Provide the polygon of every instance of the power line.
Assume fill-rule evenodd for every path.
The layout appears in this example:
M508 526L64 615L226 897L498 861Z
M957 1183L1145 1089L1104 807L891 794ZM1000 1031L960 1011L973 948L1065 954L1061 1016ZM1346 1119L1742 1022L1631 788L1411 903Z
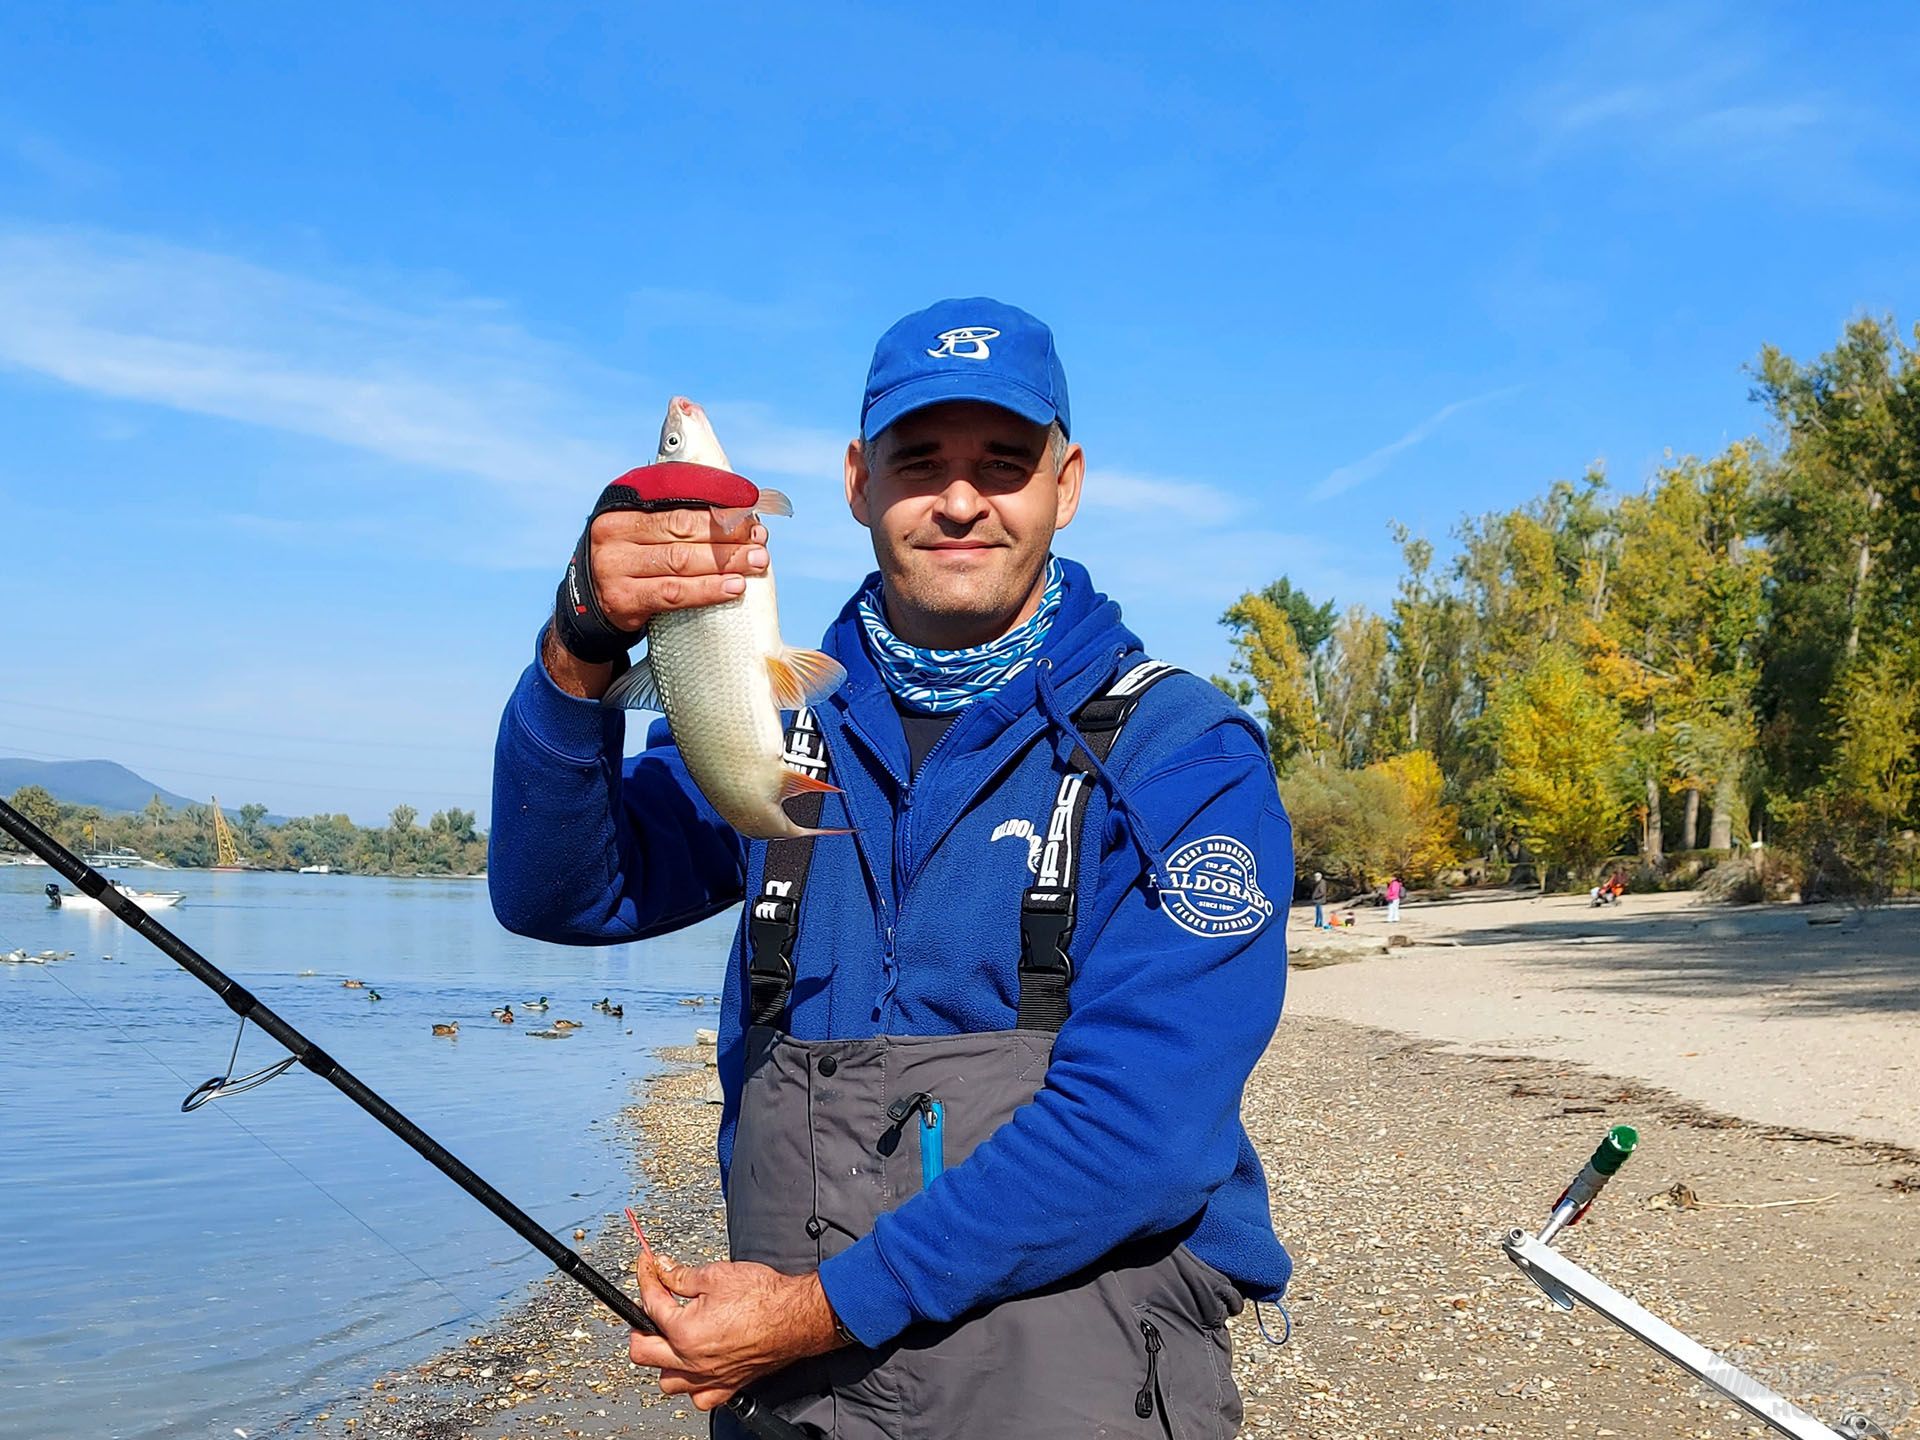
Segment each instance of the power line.
M89 708L67 707L0 697L0 706L9 706L99 720L109 720L148 726L252 737L260 733L258 727L231 727L162 719L158 717L115 715ZM442 752L445 747L441 743L382 740L363 741L341 736L312 736L287 733L276 729L274 733L285 739L313 744L364 745L372 747Z
M15 721L4 721L7 730L59 736L64 739L90 739L108 744L161 750L191 755L264 760L280 764L338 766L344 762L338 757L314 758L295 755L281 755L177 745L141 738L132 739L55 727L26 724ZM412 773L418 766L396 763L367 765L354 761L354 768Z
M174 773L221 781L275 787L289 785L317 790L348 791L359 793L392 796L397 787L366 787L327 782L289 781L286 777L264 778L194 770L168 766ZM94 756L78 756L28 750L0 745L0 753L16 757L60 761L81 761L98 759ZM463 790L414 789L410 792L418 796L472 801L476 793L476 787Z

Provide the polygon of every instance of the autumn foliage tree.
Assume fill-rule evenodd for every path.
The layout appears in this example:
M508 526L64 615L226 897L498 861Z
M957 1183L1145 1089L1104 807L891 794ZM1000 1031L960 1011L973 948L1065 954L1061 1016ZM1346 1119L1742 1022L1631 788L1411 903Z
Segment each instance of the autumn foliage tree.
M1629 761L1620 714L1568 647L1554 646L1543 650L1533 666L1501 687L1492 715L1500 756L1494 779L1507 822L1539 859L1580 873L1591 869L1613 849L1629 809L1621 784Z

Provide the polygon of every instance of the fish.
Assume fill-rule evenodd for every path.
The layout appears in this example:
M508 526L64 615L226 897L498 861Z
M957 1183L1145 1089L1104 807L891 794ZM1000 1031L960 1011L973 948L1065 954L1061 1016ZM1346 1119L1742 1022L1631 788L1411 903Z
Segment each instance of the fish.
M781 640L771 565L763 574L746 576L744 594L715 605L657 613L646 626L647 652L605 692L603 704L664 712L689 774L718 814L745 837L765 840L851 833L845 830L805 828L795 823L782 807L783 800L809 792L838 793L837 787L787 766L781 712L819 703L846 681L846 669L824 652L790 647ZM704 411L689 398L675 396L663 423L656 463L694 463L729 471L733 469ZM776 489L760 488L756 514L792 516L791 502Z

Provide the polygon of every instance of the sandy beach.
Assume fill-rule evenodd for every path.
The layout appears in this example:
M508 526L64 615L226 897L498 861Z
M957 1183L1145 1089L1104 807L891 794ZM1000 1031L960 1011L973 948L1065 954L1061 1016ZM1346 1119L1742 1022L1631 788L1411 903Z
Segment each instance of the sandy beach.
M1706 907L1685 896L1633 897L1602 911L1577 898L1509 896L1408 906L1392 931L1379 910L1361 910L1353 931L1317 936L1297 911L1287 1016L1248 1088L1243 1114L1269 1168L1276 1223L1297 1260L1284 1347L1263 1339L1251 1306L1235 1324L1236 1370L1248 1413L1244 1433L1422 1436L1736 1437L1763 1431L1591 1314L1557 1312L1504 1260L1497 1241L1512 1225L1534 1226L1609 1124L1632 1123L1643 1132L1641 1151L1562 1250L1829 1422L1858 1407L1895 1435L1920 1433L1920 912ZM300 1433L411 1438L704 1435L704 1419L626 1365L622 1328L552 1279L498 1325L418 1370L401 1372L302 1424ZM700 1051L683 1051L627 1117L651 1189L643 1213L658 1243L688 1260L718 1256L724 1244ZM627 1263L635 1246L612 1215L589 1251L598 1264ZM1277 1339L1286 1323L1269 1307L1266 1328Z

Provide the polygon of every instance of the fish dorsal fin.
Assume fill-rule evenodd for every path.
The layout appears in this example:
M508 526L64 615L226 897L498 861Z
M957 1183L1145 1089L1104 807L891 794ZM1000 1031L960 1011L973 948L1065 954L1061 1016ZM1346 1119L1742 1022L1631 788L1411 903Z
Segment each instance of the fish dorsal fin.
M602 698L602 704L606 706L649 710L663 713L663 706L648 658L641 658L611 684Z
M798 709L825 699L847 680L847 672L838 661L820 651L784 647L778 654L769 656L766 662L772 683L776 707L783 710Z
M756 513L791 518L794 513L791 500L781 491L766 487L758 487L758 499L753 508Z
M830 794L842 793L839 788L810 774L788 768L782 776L780 800L784 801L798 795L811 793ZM845 833L841 832L821 832L826 833Z

